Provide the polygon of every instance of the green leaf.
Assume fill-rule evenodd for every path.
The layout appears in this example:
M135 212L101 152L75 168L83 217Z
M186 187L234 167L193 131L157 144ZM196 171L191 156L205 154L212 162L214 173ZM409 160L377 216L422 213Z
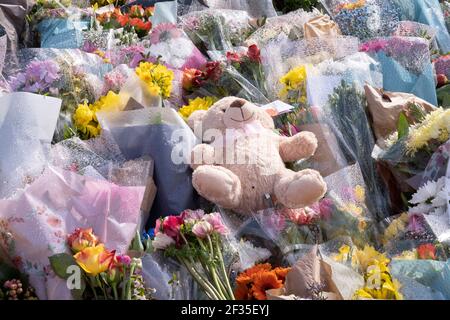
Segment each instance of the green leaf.
M131 245L129 249L135 251L140 252L140 253L144 252L144 248L139 231L138 229L136 232L136 234L131 243Z
M76 300L83 300L83 295L86 288L86 284L84 278L81 278L81 283L80 281L81 288L79 289L72 289L71 291L72 297Z
M398 135L398 139L400 139L407 136L409 131L409 124L407 119L404 113L400 113L397 126Z
M74 260L73 256L66 253L60 253L62 254L57 254L50 257L49 256L50 263L54 271L60 278L67 279L71 274L67 272L67 268L70 266L77 265L76 261Z

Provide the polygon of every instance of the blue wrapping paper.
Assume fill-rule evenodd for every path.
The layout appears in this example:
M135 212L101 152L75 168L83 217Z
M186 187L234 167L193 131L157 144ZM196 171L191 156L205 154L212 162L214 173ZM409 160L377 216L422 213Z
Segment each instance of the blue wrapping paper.
M381 65L383 76L383 88L388 91L411 93L421 98L434 105L437 105L437 99L435 85L433 68L431 62L425 65L420 74L416 74L408 70L398 62L392 58L387 56L385 52L381 51L376 53L375 58Z
M81 47L83 43L82 31L89 29L89 21L85 20L54 19L46 19L37 24L37 29L40 34L41 48L49 48L72 49Z

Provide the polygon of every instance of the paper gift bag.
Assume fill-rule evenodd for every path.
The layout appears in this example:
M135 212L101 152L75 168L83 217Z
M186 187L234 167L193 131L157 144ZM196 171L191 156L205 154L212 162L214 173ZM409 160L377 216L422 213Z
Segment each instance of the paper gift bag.
M413 124L416 120L412 111L412 104L420 108L423 113L428 113L436 109L433 105L422 99L412 94L401 92L390 92L375 88L369 85L365 85L364 87L369 110L372 117L372 123L374 132L377 139L382 139L386 138L391 134L396 131L399 117L402 111L407 118L409 123Z
M321 15L316 17L315 17L310 20L304 24L304 31L305 39L309 39L317 37L335 37L341 34L340 30L337 24L327 15Z

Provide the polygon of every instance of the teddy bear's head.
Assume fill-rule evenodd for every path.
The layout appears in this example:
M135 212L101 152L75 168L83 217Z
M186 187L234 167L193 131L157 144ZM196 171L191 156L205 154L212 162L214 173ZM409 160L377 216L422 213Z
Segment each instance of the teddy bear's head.
M210 107L207 111L203 110L196 111L188 118L188 123L191 128L198 128L201 124L201 131L204 132L210 129L215 129L223 132L227 129L239 129L244 127L253 123L259 123L265 128L270 129L274 129L274 123L270 115L266 111L252 103L240 98L234 97L227 97L220 100Z

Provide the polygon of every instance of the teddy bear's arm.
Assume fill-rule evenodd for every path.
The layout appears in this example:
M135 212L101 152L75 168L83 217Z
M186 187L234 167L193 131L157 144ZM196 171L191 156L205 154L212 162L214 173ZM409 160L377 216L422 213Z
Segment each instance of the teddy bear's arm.
M280 155L284 162L291 162L295 161L312 156L315 152L317 148L317 139L313 133L307 131L303 131L291 137L280 137L281 140L279 146Z
M214 164L215 160L215 153L214 149L211 145L205 144L199 144L194 147L191 153L191 166L193 170L194 170L201 165L206 165L206 164L210 165Z

